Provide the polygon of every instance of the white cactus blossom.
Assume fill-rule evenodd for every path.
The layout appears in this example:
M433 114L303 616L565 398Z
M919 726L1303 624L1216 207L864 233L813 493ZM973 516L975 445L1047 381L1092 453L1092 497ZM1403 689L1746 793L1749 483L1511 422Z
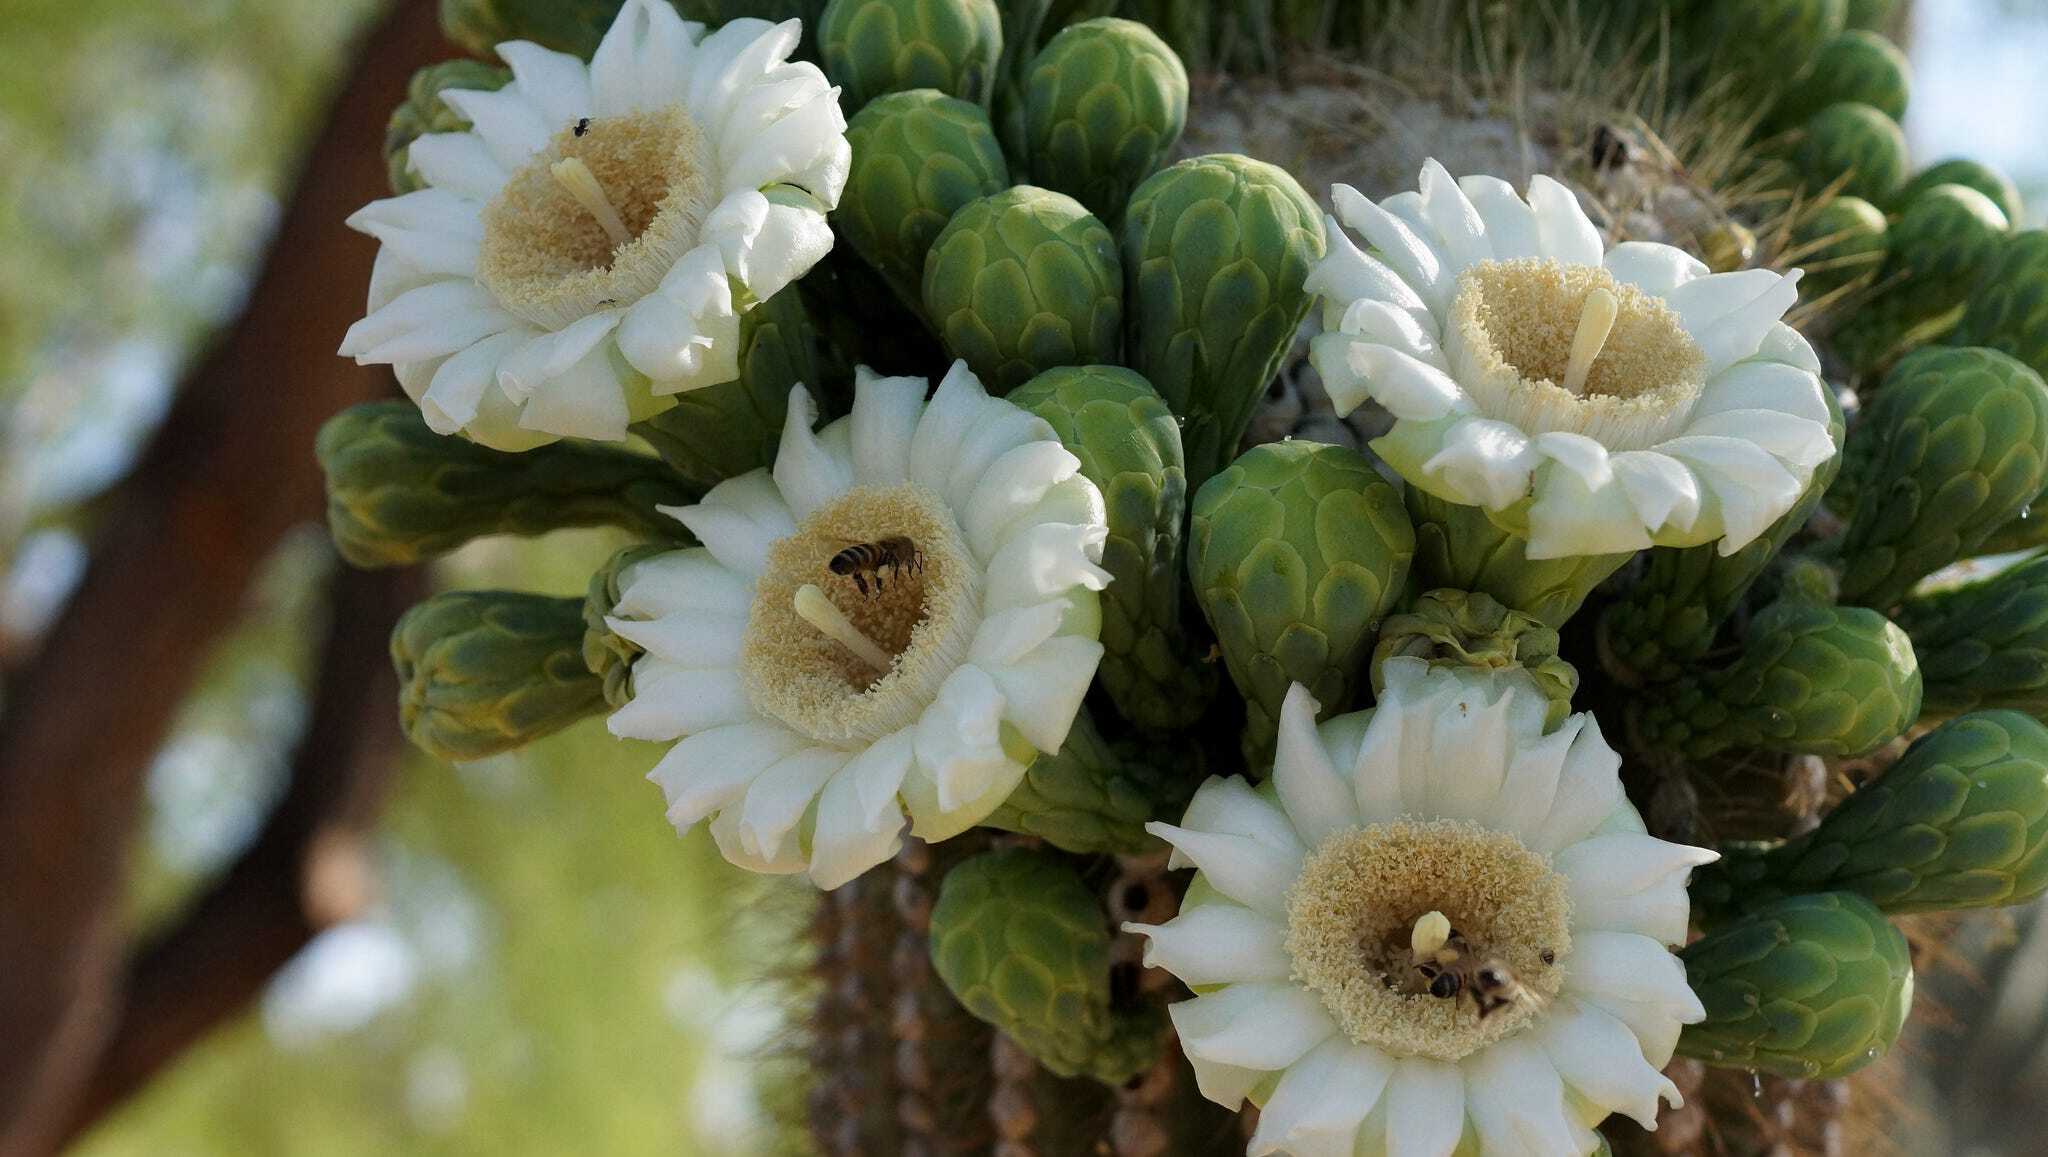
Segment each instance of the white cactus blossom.
M833 244L825 214L836 206L851 162L836 90L814 64L789 60L801 23L738 19L708 33L661 0L627 0L589 62L518 40L497 47L514 78L498 91L445 90L440 98L473 125L469 131L422 135L409 146L409 161L427 187L367 205L348 224L380 240L365 317L348 331L339 352L364 364L390 363L431 427L505 450L525 449L562 437L621 440L629 424L674 405L675 395L736 378L741 314L805 274Z
M718 484L697 505L667 509L704 545L653 556L625 569L610 628L645 650L631 668L631 699L609 717L619 737L677 742L649 775L666 793L669 819L682 831L705 819L728 860L758 872L807 872L820 887L834 888L896 853L904 826L925 840L943 840L981 822L1010 795L1036 754L1061 747L1101 658L1099 593L1110 577L1098 564L1107 530L1103 497L1046 421L986 391L959 361L926 403L926 379L859 373L851 414L813 433L815 406L798 386L774 465Z
M1687 936L1689 871L1717 854L1652 838L1621 790L1618 759L1589 713L1544 732L1546 699L1523 679L1431 669L1418 658L1389 659L1378 707L1315 724L1316 702L1297 684L1283 704L1273 776L1261 786L1213 777L1196 792L1180 825L1148 825L1174 847L1173 863L1200 869L1176 919L1126 928L1149 936L1145 962L1174 973L1200 995L1169 1010L1204 1095L1233 1108L1248 1098L1263 1106L1250 1155L1587 1154L1599 1144L1593 1126L1617 1110L1654 1129L1660 1099L1677 1106L1680 1093L1662 1074L1683 1026L1706 1015L1670 946ZM1462 961L1504 967L1520 986L1518 997L1483 1014L1472 992L1432 993L1421 964L1448 942Z
M1340 415L1372 398L1397 420L1372 447L1410 483L1451 502L1485 508L1497 523L1526 537L1530 558L1557 558L1716 542L1726 555L1755 539L1794 505L1816 468L1835 453L1819 361L1808 343L1780 319L1796 303L1798 276L1759 269L1713 275L1694 257L1666 244L1630 242L1608 247L1570 189L1542 175L1531 179L1526 199L1498 177L1454 177L1432 160L1423 168L1418 188L1375 203L1348 185L1334 185L1327 254L1308 282L1322 300L1324 332L1313 340L1312 359Z

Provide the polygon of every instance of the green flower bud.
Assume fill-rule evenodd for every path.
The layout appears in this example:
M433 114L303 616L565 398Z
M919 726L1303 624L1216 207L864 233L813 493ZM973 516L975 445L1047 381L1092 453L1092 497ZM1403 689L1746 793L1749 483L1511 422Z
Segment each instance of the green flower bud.
M1360 668L1383 619L1402 594L1416 539L1397 492L1363 456L1351 449L1297 440L1256 446L1200 488L1193 509L1188 568L1197 599L1217 637L1230 674L1247 703L1245 754L1252 768L1270 761L1280 708L1290 684L1301 682L1320 703L1323 718L1350 708Z
M1791 159L1808 189L1818 191L1846 178L1839 191L1877 203L1885 203L1904 180L1907 154L1903 131L1892 117L1866 104L1847 102L1828 106L1805 120Z
M1528 560L1525 539L1497 525L1482 508L1451 503L1410 485L1405 491L1405 503L1416 533L1416 573L1422 589L1454 589L1480 592L1551 627L1561 627L1579 609L1590 592L1634 556L1634 552L1544 560Z
M987 108L1003 40L1002 19L994 0L829 0L818 22L819 52L825 72L841 89L841 105L851 114L885 93L930 88Z
M1116 362L1122 321L1122 277L1114 241L1107 229L1070 196L1022 184L971 202L955 213L931 247L924 266L922 296L927 315L951 354L965 360L992 394L1002 395L1042 371L1058 366Z
M1657 548L1644 552L1644 565L1635 583L1603 612L1599 628L1599 645L1604 662L1627 683L1670 679L1709 653L1726 621L1792 537L1804 528L1824 498L1832 498L1843 457L1838 453L1817 467L1799 501L1764 533L1731 555L1723 556L1715 543L1689 548ZM1830 410L1830 432L1838 451L1844 440L1844 420L1833 389L1823 390Z
M1851 893L1831 892L1787 898L1713 931L1681 951L1689 984L1706 1009L1706 1020L1683 1029L1677 1052L1708 1063L1810 1079L1839 1077L1858 1070L1890 1050L1911 1008L1914 981L1906 938L1871 903Z
M2014 182L2002 172L1981 162L1966 158L1952 158L1924 168L1900 189L1892 205L1897 208L1908 206L1929 190L1947 184L1959 185L1974 189L1989 198L2005 216L2011 228L2016 229L2025 218L2025 202Z
M510 70L473 60L451 60L433 64L416 72L409 83L406 99L394 109L387 124L383 147L392 192L401 195L426 187L410 167L409 144L425 134L466 131L471 127L468 121L440 99L443 90L497 91L511 80Z
M437 595L413 607L399 621L391 639L391 655L400 680L400 716L403 729L414 744L437 757L457 762L474 760L520 747L606 709L603 683L583 662L583 600L504 591L457 591Z
M1219 154L1184 160L1151 176L1131 196L1122 231L1122 253L1129 280L1128 363L1154 383L1185 424L1183 434L1191 485L1198 486L1234 455L1252 412L1291 346L1311 300L1303 282L1324 251L1322 216L1312 198L1283 169L1242 156Z
M1988 272L1970 291L1964 314L1950 340L1955 344L1983 346L2010 354L2040 374L2048 377L2048 231L2030 230L2007 238L1997 259Z
M1790 753L1850 756L1871 752L1904 732L1919 715L1923 682L1908 636L1883 616L1864 608L1824 606L1797 600L1779 602L1755 616L1745 637L1740 658L1726 670L1686 677L1637 702L1636 734L1643 746L1703 758L1738 745Z
M1911 638L1922 665L1927 712L1950 715L1981 708L2013 708L2033 715L2048 714L2048 557L2036 557L1985 579L1907 600L1894 617Z
M2008 222L1993 202L1978 191L1959 185L1942 185L1919 195L1888 231L1888 254L1877 279L1883 288L1834 334L1834 345L1848 363L1863 373L1880 368L1898 353L1929 340L1955 324L1953 316L1974 288L1990 274L2007 242Z
M1385 618L1371 663L1371 680L1376 697L1384 688L1384 664L1392 657L1419 657L1433 666L1523 672L1551 702L1549 722L1553 727L1569 715L1579 679L1576 669L1560 655L1558 631L1481 593L1444 588L1421 595L1408 612Z
M656 506L691 502L698 493L653 458L606 446L564 441L522 453L505 453L431 431L412 403L392 401L357 405L326 421L316 441L316 454L327 477L329 529L343 558L360 567L409 565L452 550L475 538L495 534L536 535L567 527L615 525L649 537L678 538L683 531Z
M512 40L530 41L548 48L589 59L623 6L624 0L440 0L439 20L445 37L475 56L494 58L495 45Z
M1898 0L1848 0L1846 11L1846 24L1848 28L1878 31L1883 31L1889 27L1898 4Z
M2016 517L1986 538L1976 551L1978 555L1988 556L2031 549L2048 544L2048 493L2038 498Z
M1142 854L1163 848L1143 827L1150 820L1178 817L1202 777L1202 750L1193 744L1174 749L1167 760L1154 744L1111 744L1104 740L1084 710L1058 752L1039 755L1002 806L983 822L984 826L1038 837L1065 851L1078 854Z
M601 680L605 701L613 708L624 706L631 694L631 665L644 651L640 646L616 634L605 620L612 615L623 593L623 575L634 563L669 552L675 548L667 545L639 545L620 550L592 576L583 605L584 634L582 644L582 656L587 669Z
M671 408L630 428L659 453L665 462L700 493L723 480L772 463L784 427L790 390L801 383L818 394L821 376L819 340L798 293L783 291L744 314L740 326L739 377L732 381L682 393Z
M1769 102L1811 71L1824 46L1844 29L1846 0L1719 0L1710 4L1692 5L1690 13L1673 12L1674 23L1688 30L1683 39L1706 50L1705 81L1727 97L1760 105ZM1658 14L1646 13L1642 19L1655 22Z
M2048 390L2040 376L2005 354L1978 348L1928 347L1900 361L1850 435L1844 469L1856 505L1840 544L1843 602L1882 609L1896 605L1921 578L1959 558L1970 556L1986 537L2024 511L2048 483Z
M1904 117L1910 94L1910 65L1904 52L1881 35L1863 29L1840 32L1822 46L1816 56L1810 73L1771 111L1772 124L1798 125L1827 107L1845 102L1873 107L1896 122Z
M1707 916L1750 909L1788 895L1821 890L1856 893L1891 914L2019 904L2048 889L2048 789L2048 727L2018 712L1995 709L1961 716L1920 738L1890 767L1850 795L1812 831L1770 849L1739 850L1697 875L1692 889L1696 904Z
M930 89L885 94L869 103L848 122L847 137L852 149L852 168L832 222L848 243L880 273L903 302L915 310L922 308L921 289L925 256L950 218L962 205L1010 186L1009 170L984 108Z
M1032 175L1037 183L1073 195L1105 222L1119 222L1132 190L1155 170L1177 143L1186 121L1189 82L1179 59L1148 27L1128 20L1105 18L1072 25L1055 35L1030 66L1025 96L1025 122Z
M1084 1075L1119 1086L1155 1062L1164 1043L1167 1020L1157 1006L1115 1007L1110 990L1111 933L1099 903L1064 857L1020 848L986 852L955 866L944 878L930 924L932 962L940 978L969 1012L1000 1030L1053 1074L1065 1077Z
M1057 367L1037 376L1009 396L1011 401L1047 420L1081 463L1081 472L1102 490L1108 510L1109 535L1101 562L1114 579L1104 594L1101 640L1106 650L1098 673L1102 686L1125 718L1151 730L1175 730L1192 724L1207 708L1216 688L1215 669L1189 653L1182 625L1182 532L1188 504L1179 430L1171 411L1140 374L1114 366Z
M1859 197L1839 196L1830 200L1820 211L1800 222L1792 232L1792 248L1786 260L1805 271L1800 287L1802 300L1814 302L1857 282L1873 277L1883 264L1889 245L1887 219L1877 208Z

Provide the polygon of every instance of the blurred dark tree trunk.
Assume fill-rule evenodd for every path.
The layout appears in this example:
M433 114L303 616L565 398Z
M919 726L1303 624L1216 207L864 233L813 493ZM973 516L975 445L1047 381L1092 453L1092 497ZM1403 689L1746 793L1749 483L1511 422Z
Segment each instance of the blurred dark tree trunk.
M450 52L438 36L432 0L404 0L364 38L301 170L297 186L244 312L188 373L168 419L100 522L85 579L41 648L8 688L0 744L0 1157L51 1153L206 1030L246 1004L272 970L324 923L348 913L332 902L334 870L396 751L383 640L406 598L408 580L390 575L340 576L314 724L302 745L286 799L247 855L161 939L138 952L128 943L123 890L146 772L211 643L236 622L254 571L287 529L320 518L323 493L311 446L320 423L339 408L391 392L388 372L357 367L333 354L341 334L359 312L375 246L342 226L346 214L387 191L380 143L385 119L415 69Z

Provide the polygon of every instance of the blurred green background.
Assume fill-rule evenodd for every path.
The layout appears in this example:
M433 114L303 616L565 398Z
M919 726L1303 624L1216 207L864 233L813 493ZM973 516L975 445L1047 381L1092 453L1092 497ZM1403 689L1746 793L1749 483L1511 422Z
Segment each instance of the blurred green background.
M752 1153L774 1149L776 1066L793 1064L792 1022L805 898L800 889L728 870L703 838L676 839L643 772L659 752L585 724L524 752L452 770L415 754L401 773L376 846L381 893L367 917L325 933L274 981L256 1010L206 1042L95 1131L80 1149L90 1155ZM355 32L376 12L371 0L8 0L0 49L0 314L0 658L48 624L83 557L75 531L162 415L173 382L208 330L233 314L278 211L277 196ZM272 559L241 631L224 643L151 774L146 835L134 858L130 919L142 930L163 919L246 844L276 793L302 722L319 581L334 560L312 527ZM2010 170L2040 214L2048 177L2037 112L2048 107L2048 14L2025 0L1926 0L1910 36L1918 77L1908 128L1923 161L1965 152ZM444 564L464 587L496 585L574 594L615 543L581 532L532 543L482 542ZM2045 994L2015 1010L2013 987L1991 985L1986 1002L2037 1069ZM2048 932L2022 922L2020 938L2048 970ZM1913 1088L1955 1106L1933 1076Z

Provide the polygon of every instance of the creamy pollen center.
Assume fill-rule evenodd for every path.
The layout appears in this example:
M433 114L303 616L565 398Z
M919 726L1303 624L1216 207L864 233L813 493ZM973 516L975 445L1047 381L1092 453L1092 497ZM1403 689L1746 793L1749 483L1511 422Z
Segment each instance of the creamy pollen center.
M1562 988L1564 963L1571 949L1570 904L1565 878L1511 834L1460 821L1402 821L1340 831L1311 851L1287 897L1287 945L1295 981L1314 991L1348 1038L1401 1055L1455 1062L1523 1027ZM1482 1016L1473 998L1432 996L1413 982L1411 936L1419 917L1439 911L1465 940L1471 957L1504 965L1529 995Z
M938 496L920 486L906 485L886 488L858 487L806 517L795 533L771 546L742 642L742 682L756 707L814 740L838 746L861 746L915 722L949 673L964 661L979 622L981 577L946 506ZM798 591L812 586L890 661L882 671L819 628L798 610ZM853 554L858 564L839 574L832 563L843 554Z
M1481 413L1529 433L1562 432L1585 434L1613 450L1644 449L1673 435L1687 418L1705 383L1706 356L1665 301L1616 279L1605 268L1539 259L1478 262L1461 274L1446 326L1446 350L1458 379L1473 396ZM1604 293L1613 318L1579 384L1571 382L1574 345L1587 319L1589 303Z
M595 310L628 306L654 289L683 255L696 245L715 193L701 131L680 105L621 116L589 119L564 128L508 181L484 212L477 278L506 309L545 329L558 329ZM586 170L626 233L619 241L557 172L556 165L571 160Z

